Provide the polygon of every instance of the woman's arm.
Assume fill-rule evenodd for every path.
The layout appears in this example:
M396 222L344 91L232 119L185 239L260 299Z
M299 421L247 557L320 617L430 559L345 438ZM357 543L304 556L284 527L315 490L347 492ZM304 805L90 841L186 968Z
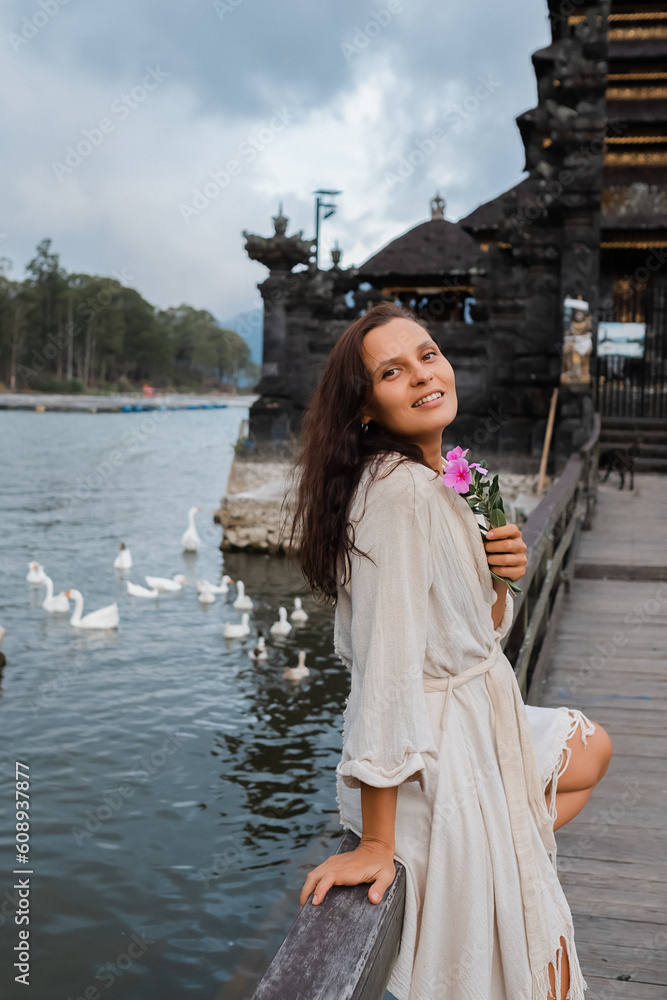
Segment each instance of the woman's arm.
M385 787L375 787L361 782L362 837L359 846L353 851L331 856L308 874L301 892L300 905L304 905L310 893L314 890L313 903L317 905L321 902L332 885L354 885L367 882L373 883L368 894L370 902L378 903L395 878L394 851L394 836L397 793L397 786Z

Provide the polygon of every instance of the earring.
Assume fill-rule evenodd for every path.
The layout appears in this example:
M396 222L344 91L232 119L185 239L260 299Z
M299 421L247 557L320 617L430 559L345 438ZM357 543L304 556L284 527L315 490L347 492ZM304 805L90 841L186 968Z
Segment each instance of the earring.
M368 431L368 426L369 422L362 422L361 428L363 433L367 433Z

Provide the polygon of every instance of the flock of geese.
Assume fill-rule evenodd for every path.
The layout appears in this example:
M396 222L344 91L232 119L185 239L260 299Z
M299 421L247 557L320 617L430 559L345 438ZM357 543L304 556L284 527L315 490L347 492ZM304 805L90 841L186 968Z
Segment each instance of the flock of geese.
M52 580L39 562L31 562L26 579L29 584L46 587L46 595L41 606L50 614L70 614L70 600L74 601L74 610L70 618L70 625L75 628L90 630L108 630L117 628L120 620L118 606L116 602L83 615L84 598L80 591L72 589L55 594ZM145 575L146 586L126 581L127 593L134 598L154 599L163 594L179 592L189 584L185 576L177 572L172 578ZM225 622L222 635L228 639L240 639L250 634L250 613L255 605L246 591L242 580L235 582L236 596L232 604L241 614L240 622ZM301 598L294 597L294 608L289 617L285 607L280 607L278 620L270 626L270 635L277 637L287 637L293 629L292 623L303 624L309 619L307 613L303 608ZM202 606L214 603L218 595L227 595L234 580L225 574L218 585L203 579L197 582L197 596ZM183 552L198 553L201 542L193 519L201 508L191 507L188 513L188 526L181 539ZM298 651L298 666L285 668L283 679L299 681L311 673L305 663L305 651ZM115 569L123 573L132 569L133 562L130 550L122 542L113 564ZM256 644L248 653L254 662L263 662L269 657L264 634L259 630Z

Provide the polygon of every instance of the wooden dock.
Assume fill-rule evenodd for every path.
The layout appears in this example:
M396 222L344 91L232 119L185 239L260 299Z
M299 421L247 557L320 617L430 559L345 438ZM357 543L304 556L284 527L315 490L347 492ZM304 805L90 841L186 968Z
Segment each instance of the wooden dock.
M573 913L579 953L591 1000L664 1000L667 992L667 476L636 475L634 491L618 491L618 477L612 474L608 483L600 486L594 530L582 533L571 589L566 597L550 670L532 701L549 706L576 706L609 731L615 751L608 773L581 814L557 834L559 874Z

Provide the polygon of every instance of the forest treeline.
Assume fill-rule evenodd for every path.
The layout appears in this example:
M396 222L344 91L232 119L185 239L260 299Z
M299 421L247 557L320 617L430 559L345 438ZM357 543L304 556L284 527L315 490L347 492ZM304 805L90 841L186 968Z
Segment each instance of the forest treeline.
M248 344L236 332L221 327L209 312L186 305L158 311L137 292L114 278L67 272L60 266L59 255L51 251L51 240L45 239L37 245L35 257L28 263L24 281L11 281L5 274L9 260L0 269L0 381L6 389L60 392L95 391L126 391L146 382L157 388L172 388L179 391L214 389L237 384L253 385L259 374L259 366L252 362Z

